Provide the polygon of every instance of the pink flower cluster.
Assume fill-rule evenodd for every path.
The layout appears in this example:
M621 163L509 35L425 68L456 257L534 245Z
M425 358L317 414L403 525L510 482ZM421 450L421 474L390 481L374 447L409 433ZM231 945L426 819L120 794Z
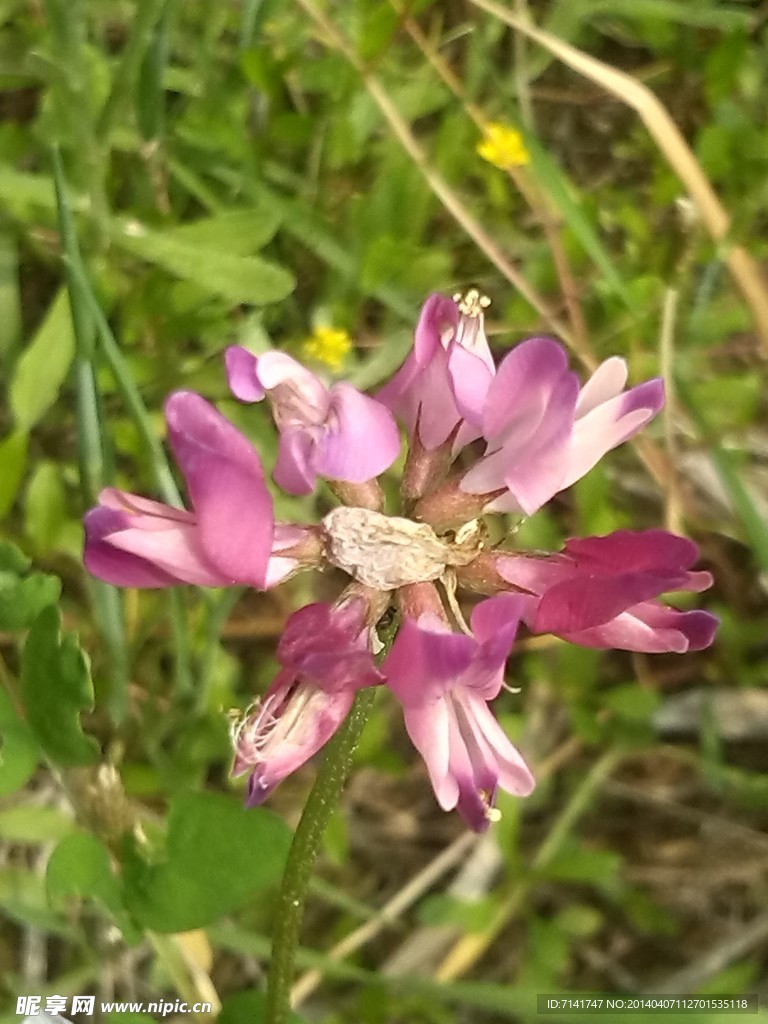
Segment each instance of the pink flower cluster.
M482 832L495 817L497 788L524 797L535 784L525 761L501 729L489 706L503 686L505 667L521 621L532 633L550 633L582 646L652 652L701 650L712 642L718 620L705 611L680 611L659 600L668 591L700 591L712 585L710 573L691 570L699 552L692 542L660 530L619 531L607 536L568 540L562 552L549 555L488 546L482 517L497 511L527 517L590 470L606 452L634 436L663 406L663 384L658 378L626 390L626 362L610 357L582 387L561 346L550 338L531 338L514 347L496 367L483 329L484 301L474 290L461 299L432 295L423 307L412 351L391 381L373 398L342 382L329 386L289 356L276 350L257 356L238 346L226 350L226 368L231 391L242 402L268 401L280 438L274 481L290 494L310 494L322 477L344 504L315 525L277 523L259 456L247 439L205 399L191 392L175 392L165 406L169 442L187 484L189 511L109 488L86 517L85 565L93 575L121 587L162 587L180 585L273 587L302 570L333 565L353 578L334 604L311 604L290 616L276 653L281 668L267 692L234 727L234 775L249 773L248 802L258 805L280 781L318 751L344 720L359 688L384 684L402 705L407 733L423 757L440 807L457 810L471 827ZM410 439L402 482L402 515L384 515L384 496L375 478L391 467L401 451L397 416ZM399 613L399 628L390 650L378 665L376 625L393 604ZM466 627L452 593L456 585L483 595ZM443 582L448 600L444 605L437 583Z

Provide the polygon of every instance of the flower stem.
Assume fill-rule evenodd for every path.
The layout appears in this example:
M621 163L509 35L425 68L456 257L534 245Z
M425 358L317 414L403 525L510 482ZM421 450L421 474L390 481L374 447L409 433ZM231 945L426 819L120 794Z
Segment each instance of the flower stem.
M294 976L294 966L305 902L314 864L324 832L339 800L361 732L371 712L376 694L376 688L368 688L359 693L345 722L327 745L325 756L297 827L288 856L276 912L276 919L267 984L266 1024L286 1024L290 1015L290 992Z

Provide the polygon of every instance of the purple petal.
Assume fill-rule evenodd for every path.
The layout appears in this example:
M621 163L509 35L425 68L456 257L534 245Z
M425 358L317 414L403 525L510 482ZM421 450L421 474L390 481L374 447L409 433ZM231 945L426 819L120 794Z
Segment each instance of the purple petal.
M374 399L363 394L347 383L338 383L331 388L331 411L326 429L318 439L313 461L315 470L324 477L355 483L364 483L376 477L390 467L399 455L400 438L396 423L388 408Z
M565 374L552 383L552 390L536 394L536 402L526 402L514 420L509 422L503 437L489 442L489 449L501 444L499 449L486 456L461 479L461 489L469 493L482 494L504 487L508 488L516 506L527 515L532 514L560 490L567 468L569 446L577 388L574 374ZM487 507L493 511L505 509L507 496L502 496Z
M518 424L541 421L543 411L549 404L553 394L564 377L576 377L568 372L567 357L562 347L551 338L532 338L522 342L509 352L501 362L489 388L484 414L483 434L490 441L502 435L506 437L511 428L517 428Z
M193 392L176 392L166 401L166 415L170 442L185 478L197 520L201 545L208 559L225 580L231 583L243 583L262 589L265 584L273 537L273 508L258 455L244 436L206 401Z
M240 401L252 403L262 400L265 396L265 391L258 378L257 371L257 356L241 346L229 346L225 352L225 364L228 383L231 391Z
M315 487L317 475L312 465L315 443L313 434L303 428L292 430L283 430L280 435L277 461L272 474L275 481L287 494L300 495L310 494Z

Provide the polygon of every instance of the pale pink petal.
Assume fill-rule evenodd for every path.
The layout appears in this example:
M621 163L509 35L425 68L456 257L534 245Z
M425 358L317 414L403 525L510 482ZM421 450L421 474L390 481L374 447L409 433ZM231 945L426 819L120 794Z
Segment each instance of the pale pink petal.
M449 750L450 728L448 703L443 698L427 703L418 704L403 707L406 729L411 740L424 761L438 802L442 809L449 810L454 808L458 798L459 788L453 775L449 773Z
M485 701L469 693L466 698L471 714L467 716L473 722L473 730L478 742L483 742L487 746L498 774L498 783L501 788L513 795L524 797L529 795L535 787L535 781L528 767L520 753L507 737Z
M180 579L143 558L115 548L111 542L111 536L126 528L125 515L106 507L97 507L88 512L85 517L85 544L83 558L85 567L90 574L115 586L143 588L157 588L178 585Z
M271 350L257 358L257 373L260 384L267 391L276 391L275 401L281 406L295 404L297 408L296 419L302 422L321 423L327 414L329 404L327 387L317 376L292 357L278 350ZM284 396L286 392L292 393L293 399L286 400Z
M179 522L194 522L194 515L186 510L114 488L108 487L101 490L98 498L100 506L134 514L141 514L146 517L156 517L161 520L175 520Z
M611 357L600 364L596 370L580 391L576 407L576 415L580 417L585 415L598 406L619 394L623 391L628 377L628 369L626 361L619 357Z
M173 577L176 581L203 587L222 587L231 584L231 579L219 571L217 567L209 561L200 543L199 531L195 525L174 525L163 531L149 531L130 527L109 536L109 544L115 549L140 558Z
M458 409L465 420L478 429L483 426L483 411L494 372L492 359L490 369L486 362L480 355L469 351L458 344L452 344L448 359L448 363L453 392Z

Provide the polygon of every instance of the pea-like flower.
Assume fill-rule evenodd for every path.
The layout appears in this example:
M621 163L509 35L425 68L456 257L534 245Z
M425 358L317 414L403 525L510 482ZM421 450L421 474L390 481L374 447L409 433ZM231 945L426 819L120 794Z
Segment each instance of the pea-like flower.
M165 408L169 442L184 476L191 501L191 512L111 488L102 491L99 507L89 512L85 519L86 537L85 566L93 575L122 587L162 587L185 583L218 588L240 583L262 589L268 584L270 558L276 539L272 504L259 456L244 436L211 405L195 393L180 391L169 396Z
M711 645L718 620L708 612L700 610L680 611L657 600L664 593L677 591L700 592L713 585L710 572L690 570L699 555L695 543L661 530L634 531L622 530L606 536L568 540L562 553L543 556L500 554L496 559L496 567L501 577L528 595L522 617L535 633L551 633L583 646L653 653L698 651Z
M381 683L384 678L375 665L369 639L371 610L377 608L375 593L366 599L365 588L358 587L333 605L318 603L303 607L288 619L277 648L277 659L282 668L265 694L233 726L235 757L232 772L234 778L249 771L248 806L259 805L284 778L303 764L326 743L344 720L359 689Z
M503 685L504 672L520 623L533 633L549 632L578 645L654 653L697 651L712 643L718 620L705 610L679 610L663 601L667 592L702 592L712 584L710 573L692 569L699 553L693 542L658 529L569 540L559 554L518 550L508 540L490 550L483 517L500 511L528 517L588 472L604 454L636 435L663 406L664 390L658 378L627 388L628 364L618 357L608 358L582 387L561 345L552 338L531 338L511 348L496 369L484 330L485 299L474 289L462 297L429 296L421 312L411 353L375 399L340 381L329 386L291 357L276 350L257 356L235 345L225 352L229 388L242 402L268 401L280 438L273 478L287 493L308 495L322 476L341 503L312 524L276 523L259 455L244 436L199 395L177 391L165 404L169 442L188 486L189 511L109 488L86 518L85 564L91 573L116 585L137 587L246 585L264 590L305 569L332 567L352 580L334 604L310 604L289 617L276 651L280 669L268 690L234 725L234 775L249 774L248 804L258 804L289 774L313 756L340 726L361 687L384 684L402 705L406 730L424 760L440 807L457 810L472 829L484 831L497 816L497 788L525 797L535 783L523 757L506 737L491 708ZM384 493L376 478L392 466L401 448L395 415L407 429L409 449L400 486L401 508L384 511ZM373 654L383 646L375 631L388 609L401 617L392 648L378 666ZM465 622L456 588L484 595Z
M281 352L272 351L258 357L239 346L232 346L225 352L229 386L240 401L255 402L268 398L280 436L278 457L273 474L276 483L289 493L298 495L312 493L318 476L355 484L369 482L390 467L399 454L400 440L395 421L387 408L375 399L365 395L346 382L335 383L329 388L315 375L291 357Z
M456 808L470 827L483 832L497 816L494 805L498 787L518 796L527 796L534 787L534 779L524 760L506 736L487 705L502 688L506 660L514 642L523 602L513 595L501 595L477 604L471 616L472 635L453 632L432 584L416 584L402 590L403 620L392 648L382 666L388 686L402 704L407 732L425 762L438 803L445 810Z

